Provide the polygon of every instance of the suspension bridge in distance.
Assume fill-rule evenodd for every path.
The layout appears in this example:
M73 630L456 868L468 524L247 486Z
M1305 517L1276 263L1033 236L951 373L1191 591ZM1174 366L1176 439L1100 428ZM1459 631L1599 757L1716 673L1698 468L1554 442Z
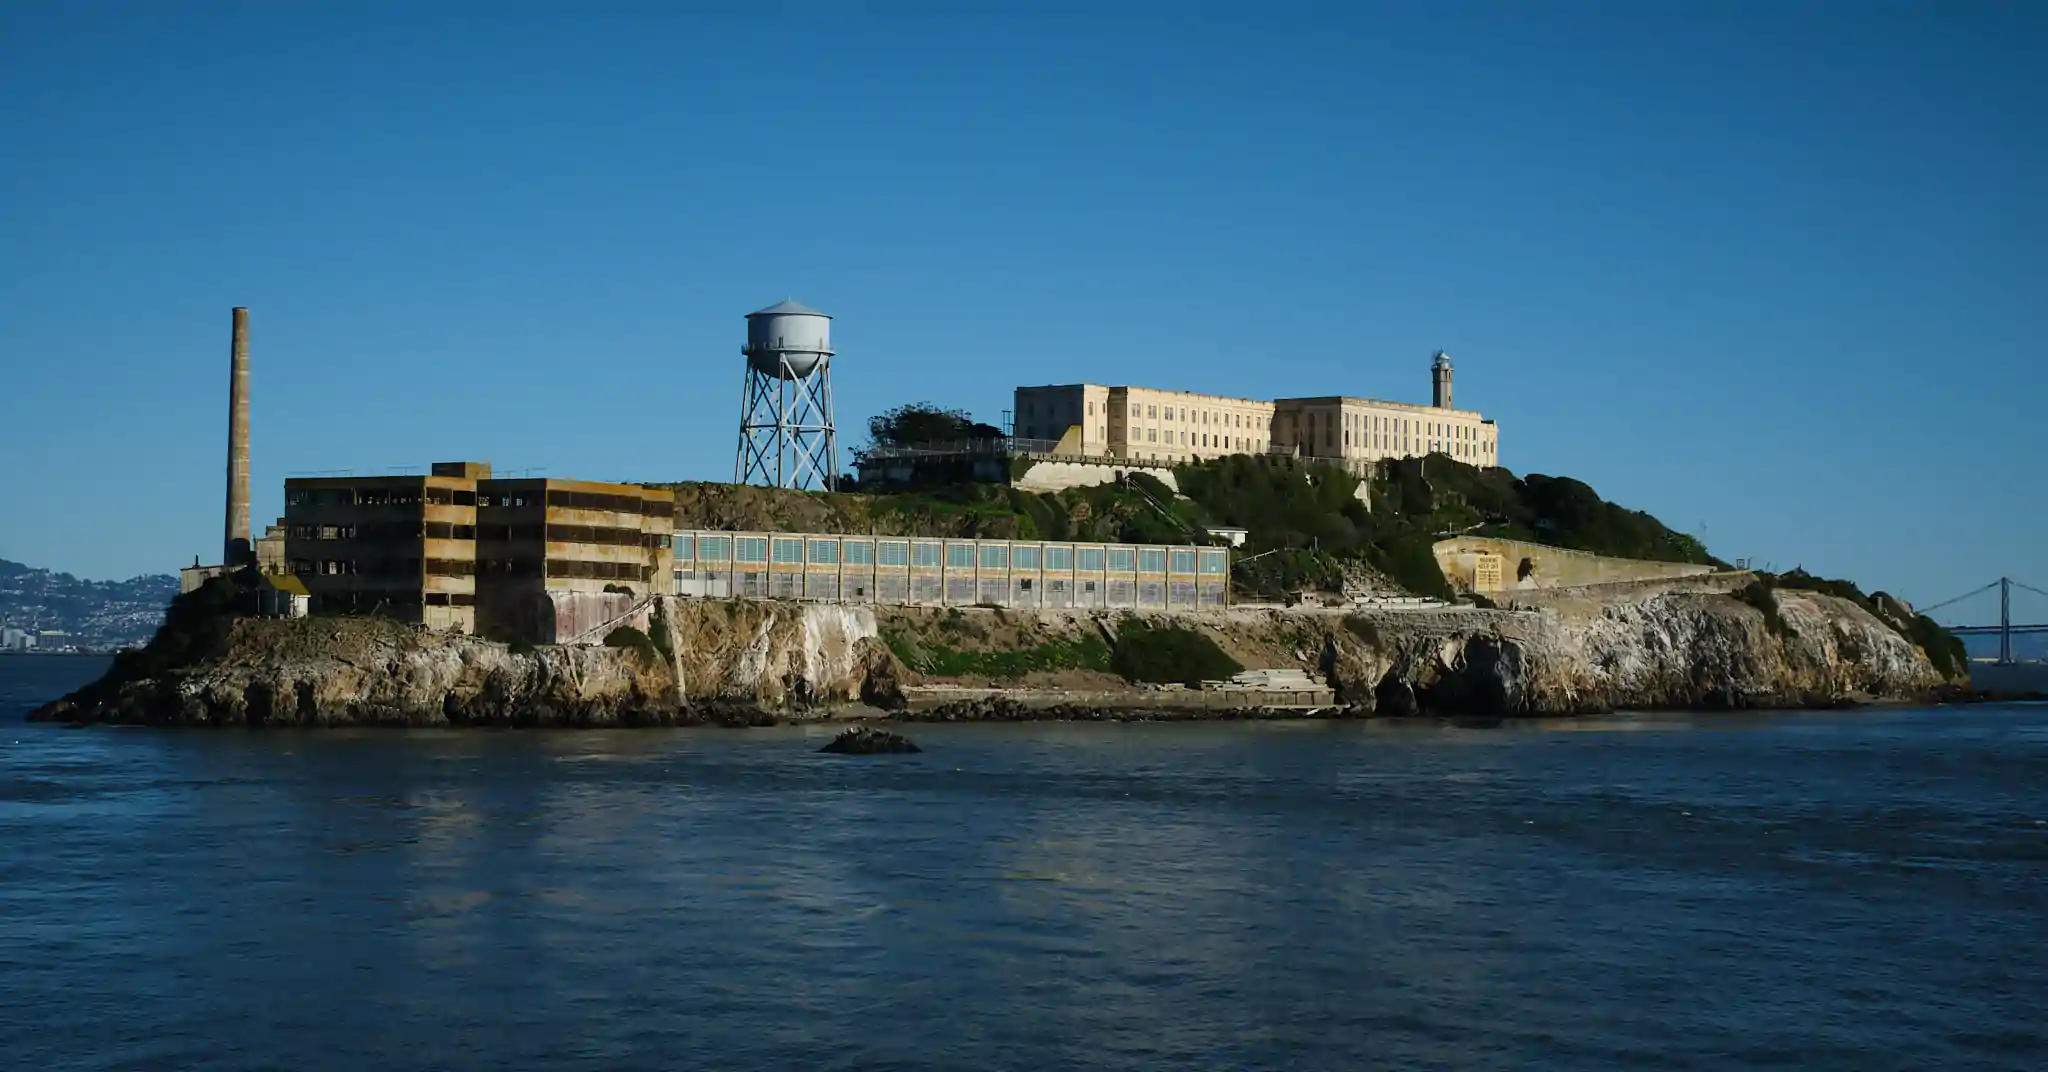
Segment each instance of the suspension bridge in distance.
M2012 620L2012 596L2015 589L2048 599L2048 592L2007 577L2002 577L1984 586L1917 611L1932 617L1935 612L1995 590L1999 592L1999 619L1996 625L1945 625L1947 631L1958 636L1996 636L2000 638L1997 664L2013 665L2012 637L2016 635L2048 634L2048 624L2014 624Z

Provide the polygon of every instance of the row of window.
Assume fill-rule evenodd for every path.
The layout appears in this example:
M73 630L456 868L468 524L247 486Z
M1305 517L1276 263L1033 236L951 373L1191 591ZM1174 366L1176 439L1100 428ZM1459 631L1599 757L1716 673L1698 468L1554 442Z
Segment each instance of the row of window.
M387 559L313 559L295 558L288 563L293 574L317 576L356 576L416 579L426 576L541 577L579 579L622 579L646 581L653 576L654 567L636 563L593 562L580 560L550 559L544 562L539 558L463 560L403 558Z
M1171 580L1127 578L1085 579L938 575L917 573L865 575L783 572L722 568L676 568L669 591L679 596L797 599L871 603L1072 608L1219 608L1227 604L1227 584L1220 579Z
M287 525L287 540L360 540L368 542L398 542L425 539L578 543L611 546L637 546L649 549L661 549L670 546L669 534L643 532L637 529L564 525L467 525L439 522L404 522L358 525Z
M849 538L760 537L686 534L674 537L675 560L686 561L865 566L1000 570L1068 572L1136 572L1222 575L1228 570L1227 551L1192 548L1071 546L969 541L870 540Z
M1253 428L1258 426L1258 421L1243 414L1208 410L1189 410L1184 407L1165 406L1163 419L1196 425L1241 428ZM1144 419L1161 419L1161 407L1155 404L1142 406ZM1141 417L1139 404L1131 403L1128 407L1128 417L1132 419Z
M430 505L477 506L488 508L518 508L543 502L537 491L496 491L487 486L481 492L433 487L385 488L287 488L287 506L399 506ZM671 500L627 495L548 490L544 502L549 507L665 517L674 513Z
M470 607L475 605L475 596L467 593L423 592L417 589L396 589L387 591L349 591L315 594L312 599L311 608L314 613L322 614L371 613L384 608L421 605Z
M1222 449L1240 451L1264 451L1264 440L1251 438L1179 431L1177 442L1175 431L1168 429L1166 433L1165 443L1208 449ZM1159 428L1144 428L1142 442L1159 443Z

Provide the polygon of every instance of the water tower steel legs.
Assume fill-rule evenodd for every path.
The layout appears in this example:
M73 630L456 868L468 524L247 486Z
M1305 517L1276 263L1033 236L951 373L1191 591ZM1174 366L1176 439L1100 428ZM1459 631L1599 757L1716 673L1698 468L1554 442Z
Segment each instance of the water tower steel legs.
M780 362L781 376L763 375L749 365L744 371L742 416L734 482L803 489L835 490L837 473L836 434L833 418L829 360L822 362L810 376L796 377L785 358Z

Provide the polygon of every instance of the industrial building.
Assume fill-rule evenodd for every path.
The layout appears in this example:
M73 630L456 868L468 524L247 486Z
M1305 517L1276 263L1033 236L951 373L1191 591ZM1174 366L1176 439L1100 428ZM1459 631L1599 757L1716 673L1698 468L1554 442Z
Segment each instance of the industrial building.
M305 584L315 613L379 613L439 629L475 632L477 480L475 467L455 463L434 465L430 475L292 478L285 482L286 559L289 570Z
M1222 608L1228 604L1229 551L1212 546L1134 545L769 532L686 530L675 533L671 593L680 596L799 599L856 603L1034 608L1199 610Z
M488 463L436 463L427 475L300 477L286 480L285 557L290 572L305 584L314 613L379 613L433 628L552 643L634 608L666 574L673 512L673 493L631 485L530 478L493 479Z
M1356 469L1374 461L1441 453L1481 467L1500 465L1498 427L1480 413L1452 407L1452 366L1448 355L1438 351L1431 359L1432 403L1428 406L1351 396L1286 398L1269 401L1129 386L1105 386L1086 383L1015 388L1014 433L1019 440L1059 443L1061 451L1137 464L1170 465L1237 454L1272 454L1334 460Z
M626 484L531 478L489 480L487 466L479 483L475 553L478 612L475 632L494 638L558 642L593 630L631 609L659 588L668 576L674 520L674 492Z

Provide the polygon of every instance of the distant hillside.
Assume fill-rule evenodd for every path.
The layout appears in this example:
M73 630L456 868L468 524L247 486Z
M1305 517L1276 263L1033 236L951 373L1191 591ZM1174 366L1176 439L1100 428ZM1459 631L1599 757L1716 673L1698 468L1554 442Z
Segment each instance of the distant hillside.
M0 625L34 633L57 632L69 634L69 646L84 650L108 650L145 644L163 619L165 608L177 592L177 579L169 574L140 576L121 581L89 581L0 558Z

